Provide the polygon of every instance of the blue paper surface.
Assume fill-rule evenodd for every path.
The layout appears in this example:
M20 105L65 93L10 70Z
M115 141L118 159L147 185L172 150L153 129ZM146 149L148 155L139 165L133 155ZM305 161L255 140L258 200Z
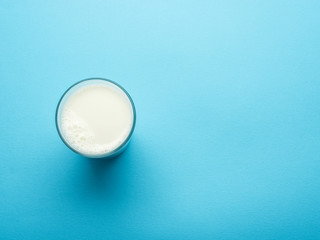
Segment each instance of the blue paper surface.
M1 0L0 5L0 203L0 238L4 240L67 239L197 239L320 239L320 31L320 1L132 1L17 1ZM92 161L81 157L69 150L57 136L54 119L56 105L63 92L75 82L90 77L104 77L118 82L131 94L137 109L137 123L130 148L113 162Z

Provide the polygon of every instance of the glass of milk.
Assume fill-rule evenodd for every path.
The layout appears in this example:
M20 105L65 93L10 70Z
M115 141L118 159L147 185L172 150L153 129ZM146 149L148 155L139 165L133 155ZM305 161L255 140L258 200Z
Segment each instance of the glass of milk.
M108 79L96 78L90 78L78 82L71 86L62 96L58 104L56 112L56 124L57 130L63 142L73 151L83 156L91 158L111 158L121 153L127 146L130 140L134 130L136 119L136 113L133 101L127 91L118 84Z

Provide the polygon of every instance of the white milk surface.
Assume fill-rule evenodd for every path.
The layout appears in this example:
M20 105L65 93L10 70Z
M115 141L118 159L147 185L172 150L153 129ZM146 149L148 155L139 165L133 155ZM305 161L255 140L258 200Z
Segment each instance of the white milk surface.
M130 133L133 123L133 109L130 101L126 94L118 87L110 83L105 84L101 83L94 83L89 85L83 86L70 95L66 101L61 112L61 133L66 142L75 150L83 154L91 156L97 156L106 154L114 150L124 142Z

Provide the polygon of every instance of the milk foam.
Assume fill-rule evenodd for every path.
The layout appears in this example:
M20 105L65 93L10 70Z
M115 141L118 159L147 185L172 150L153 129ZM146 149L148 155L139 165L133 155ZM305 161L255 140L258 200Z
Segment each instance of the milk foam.
M97 156L106 154L118 148L126 139L130 133L133 123L133 111L131 103L126 94L118 87L110 83L111 84L92 84L82 87L72 94L65 102L61 115L61 132L66 142L75 150L83 154L91 156Z

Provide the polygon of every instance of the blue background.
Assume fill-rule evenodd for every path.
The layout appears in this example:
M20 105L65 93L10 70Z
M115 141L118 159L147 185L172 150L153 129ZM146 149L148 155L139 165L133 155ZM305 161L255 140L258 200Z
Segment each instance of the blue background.
M228 0L206 1L22 1L0 0L0 127L0 239L11 239L203 239L320 239L320 5L320 1L234 1ZM128 90L135 102L138 116L136 128L130 148L113 162L90 161L77 155L64 146L55 129L54 117L56 104L64 91L78 80L96 76L105 77L118 82Z

